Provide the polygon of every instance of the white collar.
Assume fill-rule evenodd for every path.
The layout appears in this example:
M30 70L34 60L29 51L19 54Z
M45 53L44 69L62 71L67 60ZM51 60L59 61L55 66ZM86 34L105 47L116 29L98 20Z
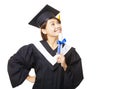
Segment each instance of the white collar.
M41 43L42 42L37 42L33 43L36 47L44 56L53 66L57 61L56 59L57 55L54 56L50 55L50 54L44 47ZM65 55L71 48L71 47L65 44L63 48L62 49L62 54Z

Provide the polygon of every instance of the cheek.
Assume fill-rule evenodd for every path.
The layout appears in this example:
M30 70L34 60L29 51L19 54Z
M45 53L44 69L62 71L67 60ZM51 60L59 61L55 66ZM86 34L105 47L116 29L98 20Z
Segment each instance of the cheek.
M55 27L53 26L47 25L46 29L48 33L56 32L55 31Z
M49 27L48 31L49 29L49 32L54 32L55 27L54 29L54 27Z
M46 29L50 31L51 29L52 31L53 27L49 25L47 25Z

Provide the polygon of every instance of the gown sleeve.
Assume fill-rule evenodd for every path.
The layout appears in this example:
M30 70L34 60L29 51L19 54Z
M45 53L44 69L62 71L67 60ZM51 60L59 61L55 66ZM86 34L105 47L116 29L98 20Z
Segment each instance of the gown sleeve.
M70 56L69 57L65 57L67 58L66 62L68 66L64 74L64 89L74 89L80 84L83 79L83 73L81 59L79 55L74 48L73 48L71 52L70 51Z
M28 76L29 72L32 67L32 62L33 64L32 57L32 51L31 46L30 48L27 44L26 46L24 46L21 48L11 57L10 58L8 61L8 66L7 66L9 78L10 78L10 81L13 88L23 83L27 76Z

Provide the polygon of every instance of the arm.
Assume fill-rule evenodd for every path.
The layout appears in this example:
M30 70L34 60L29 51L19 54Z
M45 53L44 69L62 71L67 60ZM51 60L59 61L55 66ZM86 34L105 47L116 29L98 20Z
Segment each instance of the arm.
M27 77L32 66L33 61L31 57L32 50L28 47L30 46L26 46L22 47L19 51L18 49L18 52L11 57L8 61L8 63L7 67L10 80L11 83L13 88L23 83L24 81Z
M67 89L73 89L77 87L81 82L83 79L83 75L82 64L81 59L77 52L76 53L75 49L72 49L70 53L69 51L69 55L68 53L66 57L67 68L65 72L64 73L64 88Z

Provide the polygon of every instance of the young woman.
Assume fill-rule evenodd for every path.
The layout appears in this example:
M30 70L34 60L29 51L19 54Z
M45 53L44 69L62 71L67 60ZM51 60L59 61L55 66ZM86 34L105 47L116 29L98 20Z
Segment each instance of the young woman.
M62 34L62 29L60 20L55 17L59 12L59 11L55 9L48 5L46 5L30 22L29 24L34 26L40 28L41 32L41 35L43 39L39 42L29 44L22 47L9 59L8 64L8 73L11 81L12 87L15 87L23 83L26 78L29 81L34 83L33 88L31 89L74 89L80 84L83 79L83 75L81 59L79 55L74 48L67 45L63 42L61 42L62 46L62 52L59 54L57 54L58 44L58 37L61 32ZM29 74L29 70L30 72L31 68L34 68L36 76L30 76Z

